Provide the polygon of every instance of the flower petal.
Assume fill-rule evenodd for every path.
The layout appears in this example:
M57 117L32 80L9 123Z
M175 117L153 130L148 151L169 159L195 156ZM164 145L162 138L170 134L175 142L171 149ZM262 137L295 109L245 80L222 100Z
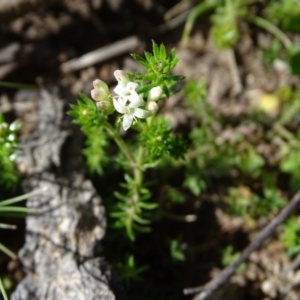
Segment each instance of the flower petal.
M128 95L129 94L125 85L124 87L122 84L118 84L114 89L114 92L118 95L123 97Z
M140 118L147 118L151 116L152 114L151 112L140 108L136 108L134 114L135 117Z
M133 91L128 98L128 99L130 102L129 106L133 107L137 107L143 105L144 103L143 99L134 91Z
M131 125L133 121L134 117L134 115L132 114L125 114L123 118L123 129L126 131Z
M113 99L113 104L115 108L118 112L123 114L124 112L125 114L126 108L126 107L120 103L121 102L115 99Z
M126 86L127 90L132 91L136 91L138 87L138 84L134 82L128 82Z

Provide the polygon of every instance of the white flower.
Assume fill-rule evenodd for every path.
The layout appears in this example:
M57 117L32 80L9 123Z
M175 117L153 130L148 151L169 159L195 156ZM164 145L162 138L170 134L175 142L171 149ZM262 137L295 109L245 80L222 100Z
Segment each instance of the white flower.
M147 105L148 110L152 112L154 112L158 110L158 106L156 102L154 101L150 101Z
M121 83L120 83L115 87L114 92L120 97L129 101L136 102L134 103L143 101L139 95L136 91L137 87L138 89L138 84L133 82L129 82L125 85L124 85ZM139 106L143 104L142 102Z
M128 99L120 97L117 99L119 100L113 99L113 103L115 108L119 113L124 114L123 117L123 121L122 123L124 130L127 130L132 124L135 119L136 122L136 118L146 118L150 116L151 116L151 112L137 107L144 104L144 101L139 97L138 101L131 101L132 99L129 100L129 104L127 105L126 106Z
M114 75L119 84L121 84L125 86L126 86L126 84L130 81L128 77L128 74L122 70L116 70L114 73Z
M159 86L153 88L149 91L148 100L149 101L157 101L161 96L163 92L162 88Z

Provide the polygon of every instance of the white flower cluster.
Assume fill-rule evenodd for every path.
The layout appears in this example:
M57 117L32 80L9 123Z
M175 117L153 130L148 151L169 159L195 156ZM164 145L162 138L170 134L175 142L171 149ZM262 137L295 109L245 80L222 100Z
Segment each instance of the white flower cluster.
M125 131L133 124L138 120L135 118L147 118L151 116L153 111L157 111L158 107L156 102L162 94L162 89L160 86L152 88L149 93L147 104L147 110L143 108L146 104L142 97L138 93L138 84L130 81L127 74L121 70L116 70L114 73L115 78L117 79L118 83L114 90L117 96L111 97L107 86L104 82L98 79L93 82L94 88L91 92L92 98L97 101L97 105L103 112L108 114L113 112L115 110L123 115L123 120L122 124Z

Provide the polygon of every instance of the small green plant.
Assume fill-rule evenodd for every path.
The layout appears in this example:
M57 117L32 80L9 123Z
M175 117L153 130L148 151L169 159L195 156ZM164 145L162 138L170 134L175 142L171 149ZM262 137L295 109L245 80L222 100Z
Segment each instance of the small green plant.
M0 276L0 292L4 299L4 300L8 300L9 299L7 295L4 287L3 282Z
M284 246L286 247L288 256L295 256L295 255L300 253L300 231L299 220L294 216L290 218L289 218L283 226L283 231L281 236L281 240Z
M0 176L0 185L4 188L10 188L10 189L14 187L18 181L18 172L16 166L16 161L18 150L17 134L19 130L20 126L16 121L10 124L6 123L3 116L0 112L0 171L1 169Z
M231 245L229 245L223 250L222 255L222 265L225 267L229 265L234 261L240 256L240 253L238 252L234 252L233 246ZM247 267L246 263L243 263L237 268L236 273L238 274L242 274L245 270Z
M265 188L262 197L252 192L249 188L244 186L238 187L230 187L228 191L228 195L226 199L229 206L229 213L233 215L240 216L245 216L247 215L252 217L267 216L273 213L277 213L286 203L286 201L275 188Z
M265 8L260 16L256 14L257 10L256 6L258 1L252 0L204 0L194 7L187 18L185 27L183 32L181 44L186 47L189 43L189 37L194 24L197 18L208 11L212 11L211 19L212 23L211 34L215 44L218 49L233 49L239 41L242 34L240 23L245 22L252 23L274 36L282 45L286 52L286 58L293 74L300 74L300 46L295 42L291 41L285 32L280 29L299 31L300 23L300 6L297 0L263 1ZM278 51L273 47L267 56L268 60L273 59L274 50Z
M184 248L187 246L183 243L182 243L181 239L172 239L170 242L170 252L171 256L174 261L184 261L186 258L184 252Z
M105 167L111 165L116 161L118 166L123 169L125 182L120 185L121 189L115 189L114 194L116 201L111 216L115 219L114 226L118 228L125 228L128 237L134 241L137 232L149 232L150 211L157 207L157 203L150 201L152 194L145 180L145 173L148 169L159 166L164 157L172 157L176 159L183 159L187 148L186 143L180 136L176 136L172 131L168 121L156 114L162 100L177 92L173 86L184 77L172 75L170 73L179 60L176 56L174 48L168 55L164 46L157 46L153 41L153 53L145 52L145 58L135 54L131 56L145 69L145 73L136 72L128 73L117 69L114 74L118 84L114 89L115 97L111 94L107 84L98 79L93 82L94 88L91 92L93 101L84 95L81 95L77 105L72 105L69 114L74 118L74 122L80 125L87 138L84 152L90 169L102 174ZM107 155L108 149L112 149L111 144L113 139L118 147L111 156ZM114 114L115 111L122 115L114 122ZM125 134L131 126L135 133Z
M120 277L122 279L128 284L130 280L141 280L141 279L140 275L145 272L148 268L147 266L143 266L137 267L135 259L133 255L128 255L125 259L125 263L119 262L116 266L117 270Z
M266 9L266 16L270 21L276 25L281 27L285 30L290 31L296 31L296 32L300 30L300 6L298 0L273 0L269 2L269 3Z
M39 189L41 190L36 190L29 193L23 194L23 195L4 200L0 201L0 217L6 217L10 216L17 217L23 217L29 212L33 212L35 211L31 209L31 210L25 207L19 206L15 206L14 204L21 202L25 200L29 197L37 194L41 192L43 190ZM0 244L0 251L4 252L7 255L14 259L17 257L14 253L1 243ZM0 229L16 229L15 225L2 223L0 221Z

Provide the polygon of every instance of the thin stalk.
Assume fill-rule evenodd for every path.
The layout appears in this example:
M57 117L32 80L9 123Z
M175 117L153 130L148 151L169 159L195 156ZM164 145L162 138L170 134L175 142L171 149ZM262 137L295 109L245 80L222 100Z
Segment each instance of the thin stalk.
M38 189L28 193L24 194L23 195L8 199L0 202L0 207L10 205L14 203L16 203L27 199L27 198L40 193L46 190L45 186L44 188Z
M0 86L3 87L15 89L35 89L36 87L35 85L31 85L27 84L17 83L2 81L0 81Z
M0 244L0 251L1 251L13 259L16 259L17 257L15 253L14 253L9 249L1 243Z
M136 165L136 161L129 149L122 138L108 122L104 122L104 126L107 131L109 134L115 141L121 150L129 161L133 163L133 165Z
M2 282L1 277L0 278L0 291L4 299L5 300L9 300L5 290L4 286Z
M276 26L267 20L263 18L256 16L251 16L250 21L251 21L256 25L267 31L273 35L288 49L292 44L291 40L289 39L287 35Z
M13 230L17 228L16 225L7 224L1 223L0 224L0 228L3 229L9 229Z
M295 140L295 139L292 133L285 128L285 127L280 124L281 123L276 122L273 126L273 128L275 132L276 133L288 141L291 141Z
M185 47L189 44L188 43L191 33L193 27L195 22L199 15L203 14L214 7L214 5L208 1L204 1L199 4L192 9L187 18L183 32L181 40L181 44L184 48Z
M140 199L140 191L143 181L143 174L142 169L144 154L144 149L141 145L138 150L137 160L136 161L136 165L133 166L133 173L135 185L135 189L134 193L129 201L131 202L132 208L132 220L137 212L137 210L136 212L137 206L135 206L139 203Z
M0 215L3 212L19 212L24 213L31 212L35 212L34 210L24 207L20 207L10 206L8 207L0 207Z

